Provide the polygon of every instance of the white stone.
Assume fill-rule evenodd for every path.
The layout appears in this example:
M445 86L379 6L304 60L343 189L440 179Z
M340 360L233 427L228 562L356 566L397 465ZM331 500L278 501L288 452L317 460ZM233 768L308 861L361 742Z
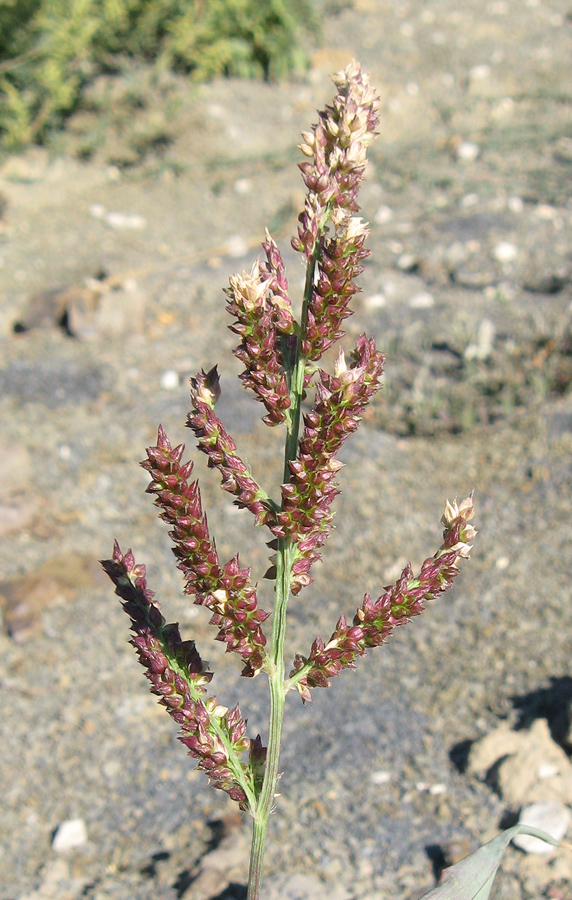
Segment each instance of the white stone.
M491 73L491 67L487 64L480 64L471 68L469 74L470 80L483 80L489 77Z
M382 205L377 211L374 217L374 222L381 225L386 224L392 220L394 215L392 209L386 205Z
M240 258L246 255L248 251L248 245L244 238L240 235L233 235L226 241L225 248L228 256L232 258Z
M540 220L550 221L555 219L557 215L557 210L553 206L546 204L539 204L535 210L535 214Z
M461 199L461 206L464 208L468 208L477 205L479 202L479 195L475 193L471 193L464 195Z
M162 375L160 379L160 387L165 390L174 390L179 387L180 381L178 373L174 370L166 370Z
M503 570L507 569L510 563L509 558L505 556L501 556L496 560L495 567L499 570Z
M522 199L518 196L513 196L508 199L507 205L510 211L516 214L520 214L524 208L524 203Z
M523 809L519 817L519 822L539 829L545 832L556 840L561 841L565 836L572 819L572 815L569 808L557 800L551 800L531 804ZM513 839L514 844L527 853L546 856L555 854L556 850L552 845L530 835L520 834Z
M385 294L381 293L376 293L365 297L364 302L364 306L369 309L376 309L385 307L387 302Z
M391 773L387 771L381 771L374 771L370 777L370 781L374 784L378 785L382 785L388 783L391 779Z
M112 211L105 214L105 222L112 228L120 230L143 230L146 226L146 221L143 216L135 214L126 214L116 211Z
M428 309L433 307L435 302L433 296L427 292L419 292L411 297L408 304L411 309Z
M84 819L78 818L63 821L58 827L52 841L52 848L55 852L62 853L81 846L87 842L87 831Z
M514 262L518 255L518 248L512 243L505 241L501 241L494 246L493 251L493 255L496 260L502 263Z
M457 148L456 154L458 159L464 162L470 162L475 160L479 157L480 149L477 144L469 142L461 142Z
M98 203L90 205L89 212L92 217L99 219L103 219L106 214L106 208L101 204Z
M552 763L542 763L537 767L536 774L537 778L542 780L544 779L551 778L559 774L559 768L556 764Z
M416 267L418 262L417 258L414 254L408 253L403 253L399 258L397 262L398 268L403 271L409 271Z
M241 178L234 182L234 190L237 194L241 195L245 195L251 192L252 188L252 181L247 178Z
M444 795L447 791L447 786L443 783L437 783L432 785L429 789L429 793L434 796Z

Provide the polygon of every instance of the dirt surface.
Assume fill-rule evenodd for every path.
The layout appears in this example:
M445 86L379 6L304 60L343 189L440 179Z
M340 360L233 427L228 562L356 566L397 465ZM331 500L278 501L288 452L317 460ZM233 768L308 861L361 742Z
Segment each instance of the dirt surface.
M127 620L93 561L109 555L114 536L148 565L149 578L170 621L177 618L215 668L217 697L230 706L239 697L252 734L265 729L266 686L239 678L236 660L224 655L204 610L189 609L164 531L144 490L146 477L137 465L161 421L173 441L187 441L188 375L217 362L222 375L221 417L267 488L279 484L282 435L260 423L260 407L241 388L221 290L233 270L250 267L268 225L285 255L293 298L299 299L303 270L289 243L302 198L296 144L332 91L328 75L356 56L382 94L381 124L362 198L372 251L344 346L365 330L388 355L385 388L345 453L336 527L313 585L292 602L288 652L306 652L317 632L328 637L340 611L352 613L365 591L379 591L409 558L415 567L438 547L443 500L475 490L479 537L455 589L417 620L304 708L294 697L287 708L281 791L270 832L266 897L413 900L431 887L440 868L490 837L515 814L489 784L464 771L469 745L505 719L523 727L543 717L564 747L571 696L572 281L572 8L567 0L476 3L363 1L326 7L323 42L306 81L277 85L224 81L193 88L179 78L137 69L93 85L88 104L50 144L0 161L0 442L5 471L0 496L2 541L0 667L3 802L0 896L3 900L164 900L244 897L245 831L227 798L212 791L178 744L172 723L149 695L127 638ZM546 861L509 848L494 900L569 900L572 892L572 858L563 851ZM236 552L260 579L267 566L266 537L228 503L202 459L196 461L206 507L222 556ZM87 838L66 853L51 846L56 828L69 819L83 819Z

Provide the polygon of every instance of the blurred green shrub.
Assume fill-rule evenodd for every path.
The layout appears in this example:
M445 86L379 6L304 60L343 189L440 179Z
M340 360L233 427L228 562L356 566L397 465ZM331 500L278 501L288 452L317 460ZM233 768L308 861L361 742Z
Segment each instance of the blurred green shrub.
M281 78L289 72L304 69L308 59L300 43L301 30L316 32L316 19L311 0L0 0L0 144L9 149L41 138L46 128L57 123L80 102L83 87L99 72L120 70L122 60L129 58L151 62L159 68L169 68L188 73L194 80L205 80L216 75L265 78Z

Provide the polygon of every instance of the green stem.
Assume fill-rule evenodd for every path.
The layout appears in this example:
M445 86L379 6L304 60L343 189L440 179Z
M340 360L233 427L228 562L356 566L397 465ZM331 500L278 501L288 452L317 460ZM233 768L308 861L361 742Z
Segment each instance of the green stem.
M262 878L268 820L273 807L279 775L279 762L285 699L285 679L284 646L286 631L286 615L292 575L292 566L296 556L296 547L289 538L279 539L276 565L277 569L272 639L267 665L270 693L270 712L268 745L264 777L254 816L247 900L259 900ZM315 245L313 254L307 266L300 329L295 357L288 372L290 387L290 414L288 418L284 460L284 481L288 482L290 477L289 462L295 459L297 455L306 362L301 350L305 333L308 304L311 296L320 242L319 237Z

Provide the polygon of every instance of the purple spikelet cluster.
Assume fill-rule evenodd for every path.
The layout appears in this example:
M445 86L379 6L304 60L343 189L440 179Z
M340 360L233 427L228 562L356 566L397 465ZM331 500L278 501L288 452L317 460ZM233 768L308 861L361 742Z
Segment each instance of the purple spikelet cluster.
M347 306L351 299L359 290L354 280L364 269L360 262L370 254L363 246L370 232L358 217L344 216L341 225L336 227L334 236L330 238L320 237L320 248L316 262L316 277L307 309L307 323L305 335L302 341L302 352L308 360L317 361L330 346L345 334L340 324L353 313Z
M188 414L187 426L191 428L197 438L197 446L207 455L209 468L218 468L222 479L222 488L235 496L234 504L240 508L247 508L255 515L255 525L262 525L274 519L271 502L267 494L255 481L247 466L236 453L236 444L214 412L214 406L220 395L219 377L216 366L207 373L201 372L191 379L191 401L195 411Z
M277 537L288 537L297 543L298 558L293 565L292 592L296 594L312 580L309 574L312 563L320 556L319 551L331 529L333 514L331 510L332 501L339 492L334 479L342 464L335 458L343 443L358 427L361 412L378 389L385 357L376 349L374 340L362 335L357 342L351 367L347 367L343 351L338 354L333 376L321 370L312 411L304 417L304 431L299 443L298 458L289 464L291 480L282 486L282 510L277 513L277 524L269 526Z
M221 567L214 540L210 536L206 517L203 513L199 486L196 481L188 483L193 466L191 462L181 465L184 444L173 449L164 431L160 426L157 445L147 450L147 459L140 464L152 475L147 492L156 495L155 503L162 510L161 518L174 528L169 534L175 544L173 551L184 574L186 593L196 596L195 603L205 606L213 612L211 623L219 628L217 639L226 643L228 651L236 651L245 661L244 675L253 676L259 673L264 663L266 639L260 627L269 614L258 608L256 589L250 582L250 571L240 567L237 555Z
M338 675L342 669L354 669L356 658L365 654L366 649L382 644L397 626L402 625L422 612L426 603L450 587L459 570L456 565L459 558L467 558L476 532L469 523L475 513L472 495L459 505L447 502L442 522L444 526L443 543L435 555L425 560L416 578L409 563L395 584L385 589L384 593L375 600L366 594L362 606L358 609L350 626L342 615L327 644L319 637L315 639L308 658L296 655L291 677L302 671L303 675L295 685L304 700L311 700L310 687L329 687L329 678Z
M267 240L263 245L266 255L266 262L257 261L250 272L232 276L226 293L229 299L227 311L237 319L229 328L241 337L241 342L233 353L246 367L240 377L242 381L266 407L267 413L263 420L272 427L284 422L290 405L290 397L283 357L286 336L294 333L295 325L290 303L283 261L277 246L268 234Z
M179 739L188 747L190 755L199 760L198 767L207 773L213 786L224 791L244 809L249 809L252 778L250 766L241 762L242 754L252 748L255 767L259 771L261 755L260 740L251 741L246 735L246 723L237 706L229 711L218 705L216 698L205 696L205 686L213 679L192 641L182 641L178 624L167 624L153 598L153 594L147 587L145 565L137 565L130 549L124 556L116 541L112 559L102 561L103 567L115 585L124 609L130 618L133 635L131 641L146 672L152 691L180 727Z

